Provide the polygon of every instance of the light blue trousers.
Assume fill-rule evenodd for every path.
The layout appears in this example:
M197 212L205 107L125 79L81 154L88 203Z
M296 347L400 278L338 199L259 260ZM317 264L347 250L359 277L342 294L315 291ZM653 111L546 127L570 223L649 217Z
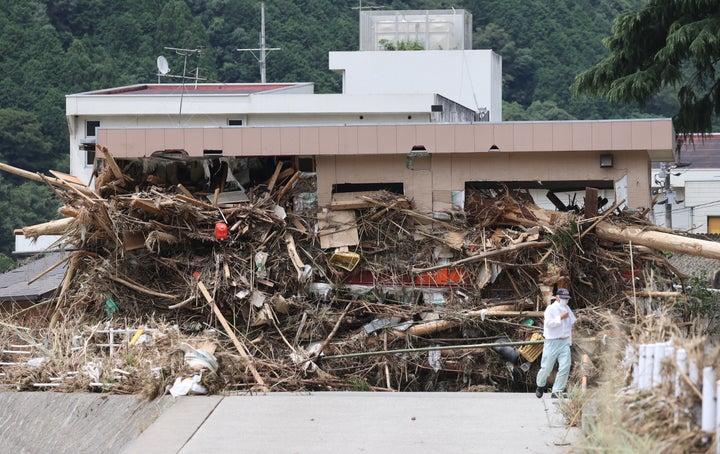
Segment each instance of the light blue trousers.
M558 370L552 388L552 392L561 392L565 391L571 367L571 340L568 338L564 339L555 339L545 340L541 360L541 367L536 377L536 383L538 387L545 387L548 378L556 362L558 363Z

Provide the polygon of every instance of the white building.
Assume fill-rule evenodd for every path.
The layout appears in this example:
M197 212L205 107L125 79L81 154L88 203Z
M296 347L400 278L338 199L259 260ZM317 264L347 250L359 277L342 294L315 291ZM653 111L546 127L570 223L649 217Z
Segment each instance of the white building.
M97 130L123 128L176 128L199 127L225 128L274 126L365 125L428 123L467 123L477 121L500 121L502 113L501 57L490 50L471 50L471 15L463 10L434 11L361 12L361 42L424 40L423 48L432 50L398 51L379 51L367 44L372 51L348 52L330 52L330 69L343 74L343 94L313 94L313 83L223 84L148 84L73 94L66 96L66 112L70 136L70 173L89 183L91 179Z
M500 56L489 50L464 50L442 51L407 51L329 52L329 68L343 73L343 92L348 95L382 94L387 95L402 93L414 94L421 93L438 93L449 99L480 113L482 118L487 121L498 122L502 120L502 65Z
M667 226L666 218L670 216L672 228L700 234L707 233L720 233L720 134L711 134L704 137L696 136L690 141L684 143L680 152L680 165L656 166L653 170L653 189L658 195L658 203L654 208L654 220L656 225ZM670 190L667 195L667 185Z

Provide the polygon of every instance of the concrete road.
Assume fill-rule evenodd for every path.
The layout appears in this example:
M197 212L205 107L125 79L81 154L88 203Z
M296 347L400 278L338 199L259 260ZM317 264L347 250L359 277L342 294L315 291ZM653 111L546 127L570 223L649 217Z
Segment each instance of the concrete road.
M122 452L127 454L144 453L282 453L394 453L571 453L573 444L579 439L580 429L567 427L554 399L538 399L532 394L502 393L400 393L334 392L330 393L276 393L227 397L215 396L181 397Z

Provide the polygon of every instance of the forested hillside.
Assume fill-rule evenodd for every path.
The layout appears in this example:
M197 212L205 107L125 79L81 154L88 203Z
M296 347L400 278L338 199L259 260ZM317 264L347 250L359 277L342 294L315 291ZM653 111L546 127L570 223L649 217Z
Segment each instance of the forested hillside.
M68 141L63 102L66 94L122 85L157 82L156 57L165 54L173 71L182 71L182 59L164 47L203 49L198 61L189 62L210 82L260 82L259 64L253 55L236 49L258 47L260 31L260 0L5 0L0 0L3 13L0 18L0 161L34 171L67 170ZM599 100L573 99L569 88L576 74L598 62L606 53L600 41L610 34L612 20L620 13L637 7L644 0L537 0L389 1L362 2L364 8L372 4L387 9L464 9L473 14L473 48L492 48L503 57L505 116L507 120L616 118L655 115L672 116L674 106L669 95L646 107L645 113L629 106L612 106ZM266 45L283 49L267 55L267 81L313 82L318 93L340 92L341 78L328 70L328 52L358 50L358 0L266 0ZM0 175L0 268L10 266L7 257L13 249L12 229L52 219L57 214L46 189L35 183L22 181L7 174Z

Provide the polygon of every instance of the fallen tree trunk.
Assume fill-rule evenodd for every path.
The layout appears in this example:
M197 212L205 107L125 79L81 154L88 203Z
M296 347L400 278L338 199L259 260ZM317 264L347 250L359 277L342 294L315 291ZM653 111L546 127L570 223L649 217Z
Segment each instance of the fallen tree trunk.
M518 311L506 310L508 306L500 306L497 308L491 308L467 312L465 315L468 319L499 317L541 317L545 313L538 311ZM414 326L405 331L404 333L398 332L399 335L423 336L450 329L460 326L463 322L456 320L434 320L429 322Z
M38 238L39 236L50 235L62 235L66 233L69 228L71 228L75 221L75 218L64 218L55 220L31 226L27 226L20 229L25 237L30 238Z
M47 183L70 190L75 190L86 196L94 197L98 197L92 189L69 182L64 181L61 179L47 176L40 174L27 171L4 163L0 163L0 170L34 181L42 183Z
M720 259L720 243L661 232L649 230L645 230L637 227L619 227L607 222L601 222L595 227L597 236L602 239L619 243L631 243L644 246L659 250L663 250L703 257L715 259Z
M687 237L680 235L658 231L653 226L653 230L649 230L638 227L620 227L606 221L602 221L594 223L594 230L599 238L618 243L630 243L647 247L657 250L663 250L709 258L720 259L720 243ZM528 205L514 211L509 210L503 214L503 218L527 227L540 226L551 228L569 219L569 214L545 209L532 205ZM581 236L587 233L588 228Z

